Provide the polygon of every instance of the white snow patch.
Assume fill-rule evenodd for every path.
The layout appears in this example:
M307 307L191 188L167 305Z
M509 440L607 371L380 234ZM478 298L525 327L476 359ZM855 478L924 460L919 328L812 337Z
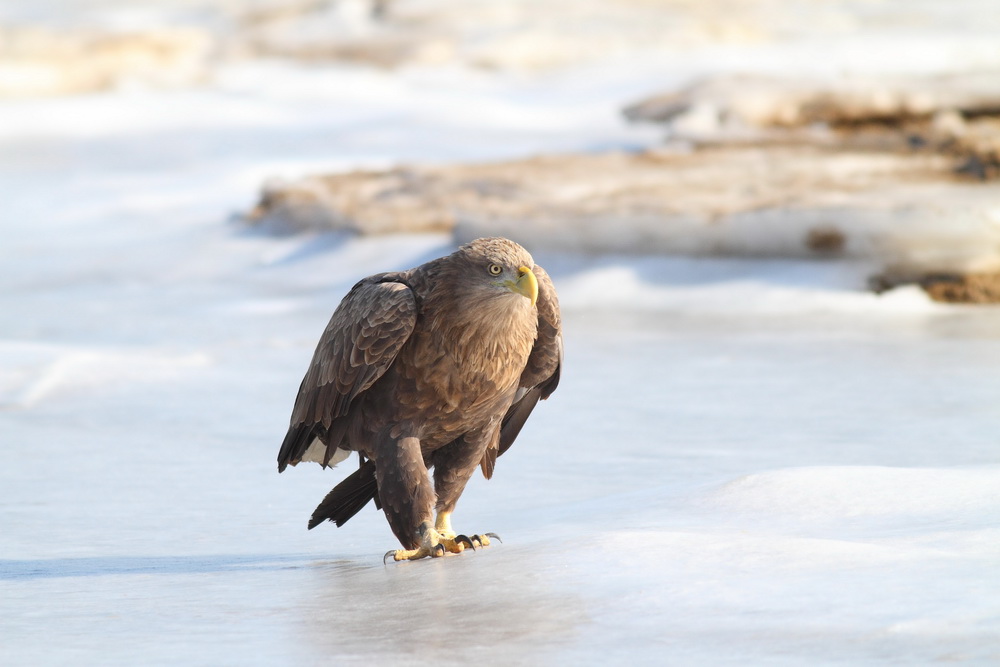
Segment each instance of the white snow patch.
M28 409L51 397L94 392L110 387L124 387L138 383L176 381L189 375L192 370L205 368L212 364L212 358L206 353L177 354L160 350L141 350L99 349L69 346L48 346L15 341L0 341L0 357L9 371L0 387L0 407Z
M953 469L918 469L875 467L835 467L787 469L754 474L737 479L702 497L699 502L718 510L743 515L793 517L802 520L838 520L856 517L921 517L925 519L973 517L980 513L992 512L993 516L1000 517L1000 467L967 470Z
M904 287L879 295L866 290L866 280L873 274L870 265L858 262L823 261L674 258L603 258L591 260L576 258L566 260L556 257L555 264L570 274L558 276L561 306L572 309L616 309L679 311L707 314L741 313L764 315L799 313L850 313L909 314L941 312L942 308L917 287Z

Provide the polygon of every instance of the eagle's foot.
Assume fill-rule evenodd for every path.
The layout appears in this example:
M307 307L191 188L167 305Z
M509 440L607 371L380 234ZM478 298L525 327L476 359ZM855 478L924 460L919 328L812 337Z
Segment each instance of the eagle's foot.
M474 550L480 547L489 547L491 543L490 537L498 541L502 542L502 541L497 534L490 532L491 533L475 534L471 536L459 535L454 538L456 542L460 542L466 545L470 548Z
M417 560L428 557L437 558L443 556L447 553L459 553L465 549L464 545L460 543L456 545L453 541L447 540L441 540L440 542L432 546L421 545L418 549L408 550L403 549L397 550L390 550L384 556L383 561L387 562L390 558L395 561L410 560Z
M503 542L496 533L476 534L469 536L462 534L451 537L442 537L441 543L448 545L448 551L454 553L458 553L467 548L474 550L481 547L488 547L492 543L490 538Z
M393 561L416 560L428 557L436 558L443 556L447 553L460 553L468 548L474 550L480 547L488 547L491 543L491 538L501 541L498 535L494 533L477 534L470 536L454 533L449 526L442 532L425 524L421 530L422 537L421 544L418 548L409 550L405 549L391 550L386 553L383 559L386 563L391 557Z
M412 560L416 560L428 557L439 557L447 553L447 547L443 544L439 543L431 547L422 546L416 549L410 550L390 550L384 556L383 560L385 564L391 557L393 561Z
M494 532L469 536L463 535L457 535L453 537L439 537L438 542L432 546L421 545L419 548L411 550L391 550L386 553L383 559L386 563L391 557L393 561L416 560L428 557L437 558L449 553L462 553L466 548L474 550L478 548L490 546L491 538L502 541Z
M485 547L490 545L490 537L502 542L495 533L476 534L471 536L456 534L452 527L450 517L452 512L446 511L439 511L435 521L435 529L439 535L443 540L451 540L465 548L470 548L474 550L479 547Z
M385 563L391 556L394 561L409 560L416 560L428 557L438 558L448 553L461 553L465 548L467 542L472 547L472 542L467 537L464 542L453 535L443 535L434 528L428 522L420 526L419 533L422 541L417 549L408 549L393 550L386 553L383 559Z

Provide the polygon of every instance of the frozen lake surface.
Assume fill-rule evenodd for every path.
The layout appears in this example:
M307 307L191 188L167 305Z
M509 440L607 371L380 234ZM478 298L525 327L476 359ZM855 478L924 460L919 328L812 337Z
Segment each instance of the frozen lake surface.
M367 509L343 528L304 529L309 512L351 463L333 472L302 466L278 477L273 461L302 368L355 260L402 266L439 252L439 238L337 242L290 262L240 268L229 258L223 277L196 272L148 283L121 269L122 282L93 280L4 294L5 313L26 299L60 298L64 310L6 324L18 330L3 339L4 365L16 373L5 388L4 440L15 461L2 470L4 555L0 565L5 663L102 663L375 664L396 660L452 664L481 658L501 663L595 662L775 663L992 662L998 655L1000 467L996 465L996 434L1000 429L1000 343L994 310L927 310L921 313L789 314L567 309L567 365L564 383L499 465L493 481L473 480L455 518L465 530L499 532L505 542L477 553L385 567L380 555L395 544L381 514ZM217 230L186 248L186 253L267 253L274 241ZM588 259L550 258L573 303L576 261L586 274ZM332 286L300 284L329 266ZM777 268L745 265L764 282ZM679 292L725 288L696 281Z
M297 387L321 330L344 292L362 275L416 265L453 248L443 236L350 239L333 236L272 237L248 232L226 216L251 205L263 177L408 160L488 159L531 152L634 145L651 134L619 122L610 87L626 99L639 85L573 76L532 83L454 72L232 69L211 89L169 93L143 91L0 103L0 192L5 193L0 268L0 427L7 463L0 472L0 660L5 664L456 664L483 661L504 664L903 664L1000 662L1000 310L935 306L914 288L875 296L864 291L865 267L838 263L542 255L564 301L567 359L562 386L534 415L490 482L475 477L458 507L455 526L464 532L496 531L504 543L461 556L384 566L380 556L396 544L381 514L367 508L344 528L304 529L311 510L353 463L328 471L304 465L278 476L275 459Z

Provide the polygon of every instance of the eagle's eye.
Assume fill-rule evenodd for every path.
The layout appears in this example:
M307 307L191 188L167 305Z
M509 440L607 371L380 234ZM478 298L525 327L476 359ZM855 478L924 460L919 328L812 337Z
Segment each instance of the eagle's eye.
M491 264L488 269L491 274L495 276L501 274L503 270L502 267L496 264Z

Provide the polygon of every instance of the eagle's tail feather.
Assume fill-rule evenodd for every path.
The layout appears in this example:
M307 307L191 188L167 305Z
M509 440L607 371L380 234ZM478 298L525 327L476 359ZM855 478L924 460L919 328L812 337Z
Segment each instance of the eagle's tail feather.
M334 521L339 528L358 512L370 501L374 499L378 508L379 504L377 496L378 490L374 463L370 460L365 460L358 469L332 489L314 511L308 524L309 530L326 520Z

